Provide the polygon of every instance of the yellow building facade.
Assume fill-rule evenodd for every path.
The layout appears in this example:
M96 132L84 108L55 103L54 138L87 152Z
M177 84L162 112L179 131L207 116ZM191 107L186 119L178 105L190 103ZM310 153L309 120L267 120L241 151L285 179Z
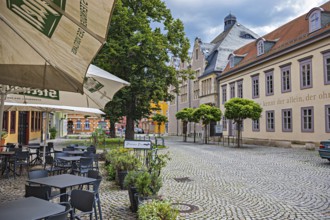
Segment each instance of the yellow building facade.
M42 116L42 112L28 111L20 111L22 112L14 111L5 111L3 117L3 125L2 129L8 134L3 144L10 143L20 144L24 145L28 144L32 140L36 140L41 138L42 126L42 122L43 118Z
M152 116L157 113L169 117L167 116L168 112L168 105L166 102L162 101L156 104L154 103L151 103L151 108L156 109L158 108L160 110L154 110L152 114L149 118L145 118L141 120L139 127L142 127L145 133L149 134L150 133L158 134L159 132L158 124L157 123L152 121ZM160 127L160 134L164 134L167 133L167 123L162 123Z
M228 64L225 70L218 79L220 91L219 100L221 110L225 112L224 104L231 98L238 97L250 99L260 104L263 108L262 117L255 121L248 119L244 121L242 134L244 142L253 143L261 142L280 146L291 146L297 143L316 147L321 140L329 139L330 127L330 18L330 1L318 8L314 8L308 13L286 24L252 43L237 50L229 56ZM223 117L221 123L223 127L224 135L236 135L235 125ZM314 23L315 19L311 20L315 15L319 16L318 23Z

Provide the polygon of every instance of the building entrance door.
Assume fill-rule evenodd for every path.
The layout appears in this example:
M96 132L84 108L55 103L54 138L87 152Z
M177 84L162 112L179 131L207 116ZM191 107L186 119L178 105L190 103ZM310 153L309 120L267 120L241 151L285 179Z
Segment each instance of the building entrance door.
M20 111L19 114L19 119L18 136L18 143L21 144L25 145L28 144L29 136L28 138L29 131L28 116L28 112L24 111Z
M67 126L67 133L69 134L73 134L73 121L68 121Z

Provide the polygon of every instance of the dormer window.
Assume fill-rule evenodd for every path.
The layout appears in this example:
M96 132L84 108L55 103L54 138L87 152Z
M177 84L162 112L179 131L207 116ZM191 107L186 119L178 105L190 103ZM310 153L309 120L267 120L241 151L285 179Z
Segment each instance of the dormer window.
M234 64L235 60L233 59L235 59L234 55L231 55L229 59L229 64L231 69L232 68L235 66L235 62Z
M257 55L259 56L263 54L264 54L264 41L263 40L259 40L257 44Z
M321 28L321 15L320 10L316 10L310 14L309 19L309 31L310 33L315 31Z

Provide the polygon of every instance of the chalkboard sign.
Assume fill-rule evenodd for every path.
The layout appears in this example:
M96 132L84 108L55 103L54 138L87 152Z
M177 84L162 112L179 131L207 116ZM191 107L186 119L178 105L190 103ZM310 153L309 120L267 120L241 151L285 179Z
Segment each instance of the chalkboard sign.
M124 143L124 148L142 149L150 149L152 148L152 144L151 141L147 140L125 140Z
M222 137L223 131L222 125L217 125L214 127L215 131L215 136L218 136Z

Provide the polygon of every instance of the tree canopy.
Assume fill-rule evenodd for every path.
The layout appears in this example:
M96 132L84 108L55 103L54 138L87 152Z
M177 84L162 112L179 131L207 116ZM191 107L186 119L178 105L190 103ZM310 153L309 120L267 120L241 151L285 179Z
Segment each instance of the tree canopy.
M121 92L115 95L121 100L118 104L122 104L122 115L127 117L126 134L126 138L134 138L134 122L141 119L150 115L150 102L166 101L173 98L168 92L169 85L178 86L177 76L177 72L173 66L168 65L171 56L178 57L183 61L188 59L189 40L185 36L183 24L179 19L173 19L170 11L166 6L164 2L160 0L117 0L112 17L108 35L107 42L96 57L94 63L102 68L129 82L131 86L123 88Z
M206 143L208 142L207 129L207 125L210 124L211 121L220 121L222 114L221 110L217 107L204 104L202 104L198 108L194 110L192 116L194 121L195 120L202 121L202 123L204 126L204 143Z
M221 110L218 108L217 107L204 104L203 104L198 107L200 108L195 109L193 113L193 117L196 119L197 119L201 120L203 125L207 125L208 124L212 121L220 121L222 114Z
M231 99L225 103L225 112L224 116L228 119L234 120L235 122L239 122L244 120L245 119L249 118L253 120L258 120L261 116L262 111L262 107L257 103L253 101L248 99L238 98L233 98Z
M257 103L252 100L240 98L233 98L231 99L225 103L225 114L224 114L226 118L232 120L236 123L237 129L237 133L238 147L240 147L241 131L241 126L243 122L243 120L249 118L253 120L258 120L261 116L262 111L262 107Z

